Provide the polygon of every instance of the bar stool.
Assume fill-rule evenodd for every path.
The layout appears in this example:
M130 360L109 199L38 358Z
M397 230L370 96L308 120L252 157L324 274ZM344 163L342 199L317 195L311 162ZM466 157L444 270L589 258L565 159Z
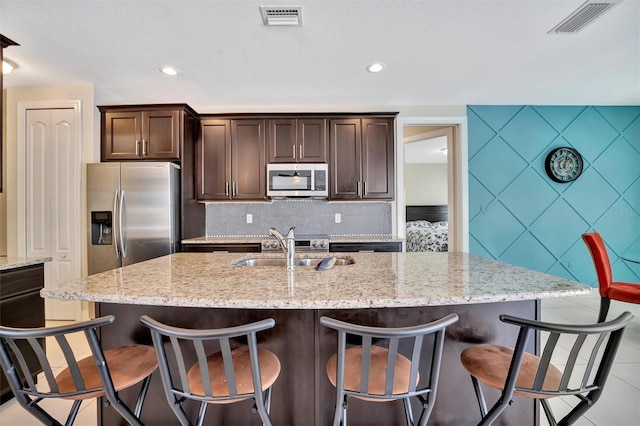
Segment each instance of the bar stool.
M400 328L389 328L358 325L341 321L324 316L320 318L320 324L338 331L338 351L328 361L326 367L327 376L336 389L336 402L333 426L347 425L347 399L352 396L359 399L375 402L382 402L401 399L404 403L407 425L415 425L409 398L415 397L421 402L422 410L417 424L425 426L435 403L446 327L456 322L459 317L454 313L443 318L427 324ZM427 335L434 335L433 345L430 351L430 358L422 358L423 340ZM361 345L347 347L347 340L355 339L363 341ZM429 371L428 377L420 378L418 368ZM408 346L407 353L408 357L400 353L402 346Z
M640 283L614 281L611 266L606 247L600 234L596 232L582 234L582 238L586 245L591 256L596 270L600 295L601 299L598 322L605 322L609 309L611 300L640 304Z
M157 357L160 363L160 371L167 400L182 426L192 425L181 404L187 399L200 401L200 408L196 424L201 425L204 420L208 404L224 404L253 399L254 405L264 425L272 425L270 417L271 389L279 375L281 367L278 357L270 351L257 346L256 333L274 327L275 322L272 318L244 325L220 329L195 330L169 326L144 315L139 320L150 329ZM221 350L207 357L203 344L204 341L218 341ZM185 362L185 350L194 351L198 361L189 367ZM232 339L246 340L249 345L232 348ZM168 338L170 344L165 345L162 338ZM167 352L171 354L172 362L170 362Z
M149 346L135 345L105 350L103 351L97 338L96 329L114 322L115 316L107 316L96 319L57 327L21 328L0 327L0 363L18 403L42 423L57 426L61 424L42 408L38 405L43 399L54 398L74 400L65 425L73 424L82 402L88 399L105 396L113 408L131 425L143 425L139 419L151 376L158 366L153 348ZM69 334L83 331L93 355L77 361L69 342ZM135 385L142 382L135 409L133 413L119 398L117 392ZM59 348L66 363L66 368L56 375L52 372L51 357L55 342ZM44 382L36 383L35 377L41 369L44 374ZM46 344L50 349L45 352L45 338L52 338Z
M611 322L585 325L568 325L554 324L501 315L500 320L520 327L515 349L493 344L478 344L465 349L461 354L461 363L470 374L480 407L482 418L478 425L490 425L510 404L513 396L539 399L550 424L571 425L596 403L602 392L622 338L624 328L633 318L632 313L626 312ZM556 421L548 399L558 396L576 396L580 401L561 421ZM531 332L541 332L541 341L546 341L541 358L525 351ZM489 411L479 382L500 390L502 395ZM551 362L555 350L559 352L568 351L569 355L565 367ZM577 360L587 360L585 366L576 365ZM571 349L565 349L570 343Z

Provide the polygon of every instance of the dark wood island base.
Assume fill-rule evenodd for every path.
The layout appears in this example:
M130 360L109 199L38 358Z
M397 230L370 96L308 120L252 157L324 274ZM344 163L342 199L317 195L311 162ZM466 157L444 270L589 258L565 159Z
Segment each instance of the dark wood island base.
M303 426L331 424L334 410L335 390L326 377L325 364L336 349L336 333L320 326L319 319L322 315L362 324L393 327L429 322L451 313L459 314L460 321L447 329L439 388L430 424L456 426L476 424L481 418L470 377L459 362L460 353L469 345L481 342L515 345L518 328L500 323L498 316L504 313L539 320L539 300L440 306L352 309L237 309L180 307L101 303L97 304L97 315L116 315L116 323L101 330L102 345L106 348L135 343L151 344L149 332L138 320L141 315L146 314L162 322L180 327L201 328L218 328L241 324L271 317L277 322L275 328L258 334L259 344L274 352L282 362L282 371L273 388L271 414L274 425ZM368 403L352 398L349 403L349 425L405 425L404 413L401 401L382 403ZM142 413L142 421L148 425L174 425L178 422L165 399L159 374L155 372ZM209 407L205 421L206 425L261 425L259 417L251 412L251 401ZM539 417L535 401L517 398L500 419L500 424L537 425ZM99 403L98 416L100 425L121 425L123 420L111 409ZM121 396L130 406L135 399L135 388L132 392L122 392ZM195 419L197 406L186 403L185 407ZM497 397L497 393L487 389L487 399L492 403ZM537 343L532 340L530 344L532 350ZM428 372L420 370L421 377Z

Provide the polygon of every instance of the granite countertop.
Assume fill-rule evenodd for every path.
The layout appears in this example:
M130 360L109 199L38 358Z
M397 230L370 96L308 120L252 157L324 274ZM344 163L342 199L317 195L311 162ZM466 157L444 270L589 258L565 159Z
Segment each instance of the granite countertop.
M44 263L52 260L51 257L38 258L18 257L0 257L0 271L9 270L27 266L35 265Z
M182 244L222 244L245 243L261 243L263 239L269 237L266 235L256 235L252 236L205 236L182 240ZM389 235L330 235L330 242L347 242L351 243L366 242L402 242L405 240Z
M127 304L200 307L261 309L336 309L469 304L533 299L591 294L592 288L580 283L464 253L433 253L346 253L333 255L349 258L356 263L319 272L312 267L296 267L292 272L283 267L236 267L233 262L248 258L282 258L283 256L264 254L177 253L60 284L54 284L40 291L43 297L51 298ZM298 254L297 258L322 257L310 254Z

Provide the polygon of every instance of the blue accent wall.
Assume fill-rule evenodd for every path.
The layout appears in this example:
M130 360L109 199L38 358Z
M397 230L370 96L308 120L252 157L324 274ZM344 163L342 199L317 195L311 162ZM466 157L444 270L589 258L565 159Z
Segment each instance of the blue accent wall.
M468 106L470 252L502 261L597 286L595 270L580 234L590 231L598 231L606 242L615 281L640 282L640 266L620 259L625 256L640 259L640 106ZM544 161L550 150L563 146L573 147L581 153L584 163L583 173L576 181L569 183L555 183L546 175Z

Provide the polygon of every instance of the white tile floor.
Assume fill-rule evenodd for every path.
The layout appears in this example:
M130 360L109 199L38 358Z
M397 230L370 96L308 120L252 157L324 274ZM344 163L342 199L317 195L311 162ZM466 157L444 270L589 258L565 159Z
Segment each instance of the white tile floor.
M640 426L640 306L612 301L609 319L626 310L631 311L635 316L633 322L627 327L621 347L601 400L577 422L576 426ZM599 304L599 296L595 292L593 295L558 299L544 299L542 305L542 319L549 322L570 323L587 323L596 321ZM0 426L25 426L39 424L13 400L0 406ZM96 402L92 401L83 403L75 424L79 426L96 426ZM65 401L45 401L42 405L63 423L71 403ZM568 411L570 406L560 399L556 399L553 406L554 411L560 416ZM89 352L88 346L80 337L75 341L74 348L78 353ZM542 426L548 425L543 415Z

